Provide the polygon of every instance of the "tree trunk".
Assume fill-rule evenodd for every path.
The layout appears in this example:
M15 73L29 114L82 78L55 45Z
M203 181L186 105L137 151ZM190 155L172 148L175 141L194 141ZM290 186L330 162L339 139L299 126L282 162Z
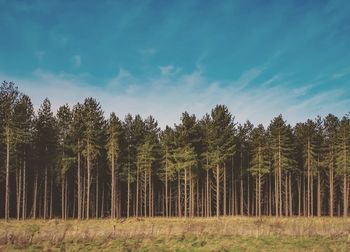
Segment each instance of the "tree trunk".
M227 206L226 203L227 205L226 198L227 200L226 184L226 167L224 163L224 188L223 203L223 215L226 216L226 210Z
M78 158L77 156L78 164L77 170L78 186L78 220L82 219L82 192L81 175L81 158L79 149L78 151ZM78 149L80 146L80 142L78 139Z
M36 219L37 207L37 202L38 186L38 171L36 171L34 185L33 206L33 218Z
M168 162L167 151L166 154L166 159L165 176L165 212L166 212L165 216L167 217L169 216L168 207Z
M91 177L91 167L90 152L90 148L88 145L87 158L87 189L86 206L86 218L89 219L90 217L90 195Z
M216 171L217 175L216 173L216 214L218 218L220 215L220 169L219 164L217 164Z
M23 169L23 194L22 211L22 219L24 220L26 217L26 210L27 210L26 206L27 202L27 199L26 194L27 196L26 187L26 163L25 156L24 154Z
M240 155L241 159L240 160L240 213L243 217L244 213L244 208L243 210L244 206L243 204L244 200L244 187L243 182L244 184L243 179L243 154L241 150Z
M334 213L333 210L334 212L334 179L333 156L333 147L332 145L332 150L330 156L331 154L331 163L329 169L329 213L330 217L333 217Z
M5 219L7 222L9 218L9 214L10 206L9 208L10 192L10 178L9 180L10 172L10 141L9 130L10 129L6 128L6 183L5 202Z
M47 201L48 185L48 169L46 165L45 168L45 176L44 180L45 178L44 184L45 182L44 187L44 217L42 218L46 219L47 217Z
M115 162L114 153L114 149L112 150L111 165L111 198L111 218L115 218Z
M184 212L184 216L186 219L187 215L187 169L185 169L184 172L185 173L184 178L184 208L185 206Z

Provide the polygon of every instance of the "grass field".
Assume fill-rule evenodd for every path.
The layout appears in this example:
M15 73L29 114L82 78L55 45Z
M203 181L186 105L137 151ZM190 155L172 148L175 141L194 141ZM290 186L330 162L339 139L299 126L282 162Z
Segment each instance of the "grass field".
M148 251L350 251L350 218L282 218L264 217L260 219L250 217L226 217L224 218L194 218L190 219L170 218L137 218L114 220L110 219L82 221L70 220L66 221L54 220L47 221L35 220L0 222L0 251L14 251L18 250L33 251L129 251L137 250Z

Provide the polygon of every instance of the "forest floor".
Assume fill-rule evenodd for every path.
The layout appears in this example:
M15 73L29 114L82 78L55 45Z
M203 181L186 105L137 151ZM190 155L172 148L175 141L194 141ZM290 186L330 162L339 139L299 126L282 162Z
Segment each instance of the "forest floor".
M0 220L0 251L132 251L136 250L149 251L350 251L350 218L331 218L327 217L317 218L292 217L286 218L264 217L260 218L250 217L223 217L217 218L136 218L113 220L108 219L88 220L81 221L73 220L62 221L58 220L27 220L23 221L11 220L7 222Z

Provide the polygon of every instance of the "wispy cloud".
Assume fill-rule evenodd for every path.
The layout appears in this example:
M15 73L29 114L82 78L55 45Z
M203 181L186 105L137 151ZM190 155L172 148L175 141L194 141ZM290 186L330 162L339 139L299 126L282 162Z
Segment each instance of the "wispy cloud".
M350 67L343 69L342 70L338 72L333 74L332 77L334 79L336 79L344 77L350 74Z
M167 65L165 66L160 66L159 68L162 75L166 76L170 75L174 75L180 72L180 69L175 67L174 65Z
M340 115L347 113L346 108L350 107L350 99L343 96L342 90L334 88L330 91L323 91L315 92L310 85L296 90L288 88L288 85L283 85L283 79L279 77L278 85L273 83L278 78L273 76L264 80L250 88L246 85L259 76L259 70L247 70L237 80L229 81L210 81L201 70L197 69L190 74L166 75L160 74L147 79L140 79L123 69L102 88L83 81L80 77L64 74L55 74L38 69L32 73L31 78L18 78L0 74L0 78L15 81L22 91L31 96L36 109L45 97L49 97L53 104L54 109L67 102L72 105L90 96L94 97L99 100L107 115L114 110L122 118L128 113L134 114L138 113L144 116L152 115L159 120L161 126L177 124L182 112L194 113L200 118L217 104L226 104L239 123L249 119L255 124L260 123L267 125L273 117L282 113L291 124L331 112ZM246 88L237 88L237 84ZM268 82L272 83L270 85L262 85Z

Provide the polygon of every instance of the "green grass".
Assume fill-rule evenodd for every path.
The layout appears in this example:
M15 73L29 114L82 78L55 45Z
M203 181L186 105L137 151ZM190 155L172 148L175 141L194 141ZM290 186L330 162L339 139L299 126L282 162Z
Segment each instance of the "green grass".
M171 218L167 219L161 218L110 220L106 219L102 220L79 221L73 220L64 221L54 220L48 221L36 220L0 222L0 251L133 251L264 251L350 251L350 218L271 218L265 217L260 219L244 217L227 217L218 219L214 218L197 218L189 219Z

